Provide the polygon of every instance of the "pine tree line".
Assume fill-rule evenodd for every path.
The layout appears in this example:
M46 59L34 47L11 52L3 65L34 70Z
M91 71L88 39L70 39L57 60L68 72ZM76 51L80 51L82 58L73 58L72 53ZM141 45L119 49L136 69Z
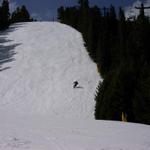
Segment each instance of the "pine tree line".
M31 18L29 13L25 6L24 5L20 7L17 7L15 11L12 13L11 18L11 23L24 22L29 22L34 20Z
M122 113L126 117L127 121L133 122L137 122L141 123L150 124L150 46L149 42L150 36L150 22L148 17L143 14L144 11L140 11L139 17L131 21L126 19L122 8L119 8L119 12L117 15L116 12L115 7L111 5L109 8L104 8L100 9L98 6L90 7L89 6L88 0L79 0L78 3L80 5L73 7L60 7L58 10L58 18L61 22L69 25L73 27L82 33L86 44L85 45L91 57L97 64L99 70L104 80L99 86L97 94L95 98L96 102L95 113L95 119L118 120L122 121Z
M18 8L11 14L10 15L9 6L9 1L7 0L3 0L2 5L0 7L0 30L4 30L8 28L11 23L22 22L26 22L33 21L33 20L30 16L29 12L28 11L24 5L20 7L16 7Z

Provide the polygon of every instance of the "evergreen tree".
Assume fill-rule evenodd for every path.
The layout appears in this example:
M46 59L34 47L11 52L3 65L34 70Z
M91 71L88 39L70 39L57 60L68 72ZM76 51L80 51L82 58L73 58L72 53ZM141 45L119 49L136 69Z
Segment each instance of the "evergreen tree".
M90 14L89 24L87 36L87 48L88 50L90 55L95 62L97 62L97 49L99 34L101 26L101 22L102 18L100 9L96 6L95 6L91 8L90 7L90 11L89 14L90 12L89 16Z
M133 101L133 107L135 118L134 122L139 122L141 123L150 124L150 71L149 67L143 67L145 68L141 68L139 74L140 72L140 75L137 82L137 87L135 89Z
M2 5L0 9L0 29L4 29L8 28L9 24L9 19L10 15L9 10L9 1L7 0L3 0Z
M19 22L20 22L20 17L21 19L20 12L21 12L20 7L17 7L15 11L12 13L11 17L11 21L12 23Z
M63 6L62 5L59 9L58 7L58 20L63 23L63 22L65 18L65 11Z
M20 15L22 19L22 22L26 22L30 21L30 15L28 11L24 5L21 7L21 13L20 11L21 14Z
M125 20L125 15L123 10L120 6L119 11L119 19L121 22L125 22L126 18Z
M128 34L127 31L127 25L124 12L122 8L120 6L119 11L119 18L118 33L118 42L119 40L118 49L118 58L117 56L118 60L118 64L119 63L123 60L125 61L126 55L126 43Z
M117 73L116 72L114 76L114 72L111 72L105 76L105 80L103 82L99 87L99 89L97 95L95 99L96 101L95 118L97 119L114 120L121 120L121 116L123 109L123 103L121 98L120 97L120 85L119 81L120 81L119 79L117 83L116 80L117 79L119 74Z
M21 22L28 22L33 20L30 18L30 15L28 11L24 5L20 8L21 7L17 7L15 11L12 13L11 20L12 23Z
M86 43L87 41L88 34L89 20L89 1L87 0L79 0L78 4L79 2L80 6L79 10L80 8L79 12L80 16L79 14L79 21L78 25L79 31L83 33L83 36L85 40Z
M78 0L78 4L80 5L81 9L89 8L89 1L87 0Z

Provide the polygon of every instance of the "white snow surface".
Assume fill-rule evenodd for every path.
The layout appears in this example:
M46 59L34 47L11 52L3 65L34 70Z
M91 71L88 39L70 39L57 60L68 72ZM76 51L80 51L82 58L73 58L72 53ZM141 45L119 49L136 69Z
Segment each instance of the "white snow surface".
M2 122L0 124L0 150L150 150L150 126L143 125L137 124L132 124L116 122L107 121L83 120L78 120L52 119L47 116L30 116L8 115L0 114L0 118Z
M41 22L36 22L34 23L26 23L13 25L5 32L0 34L0 52L4 57L0 59L0 144L0 150L150 150L150 126L137 124L106 121L94 121L94 97L98 83L101 79L98 74L96 66L89 57L84 47L84 43L81 34L70 27L59 23ZM73 83L77 79L79 82L79 88L73 90ZM7 54L3 51L10 49Z
M13 51L17 54L13 55L14 61L9 62L2 65L2 68L12 67L8 69L0 72L0 110L3 109L19 113L26 114L47 114L52 117L74 118L87 119L87 118L94 119L94 104L95 106L94 97L96 92L96 88L100 79L96 66L92 61L88 55L84 46L83 40L81 34L72 28L68 26L58 23L40 22L29 23L19 24L11 26L7 33L3 33L0 38L9 41L10 42L3 42L2 45L5 46L17 45ZM79 83L78 88L74 89L73 86L73 82L77 80Z

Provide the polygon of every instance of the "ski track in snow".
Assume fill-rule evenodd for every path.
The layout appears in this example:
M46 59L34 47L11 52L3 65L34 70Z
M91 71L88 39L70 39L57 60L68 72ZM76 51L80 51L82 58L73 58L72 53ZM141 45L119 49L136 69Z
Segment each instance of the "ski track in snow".
M0 57L0 150L150 150L150 126L107 121L94 121L94 107L95 105L94 98L98 82L103 80L99 76L96 65L93 63L85 49L83 40L80 33L68 26L54 22L34 22L30 23L20 23L12 26L7 31L0 33L0 55L4 55L4 58ZM77 80L80 88L73 89L73 82ZM8 54L3 51L9 49ZM13 50L9 48L13 46Z

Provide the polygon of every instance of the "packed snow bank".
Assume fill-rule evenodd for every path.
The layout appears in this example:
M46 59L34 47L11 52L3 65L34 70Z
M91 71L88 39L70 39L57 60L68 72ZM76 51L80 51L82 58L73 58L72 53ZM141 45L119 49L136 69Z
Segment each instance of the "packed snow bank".
M100 79L99 75L97 71L96 64L93 63L85 49L83 40L81 34L72 28L68 26L59 23L41 22L29 23L17 24L10 27L10 29L0 35L1 45L2 46L7 48L13 46L13 54L12 58L8 58L8 62L3 64L0 74L0 110L25 114L47 114L52 117L74 118L87 119L94 119L94 104L95 106L94 97L96 88ZM77 80L79 83L78 88L74 89L72 83ZM12 50L8 53L12 55Z

